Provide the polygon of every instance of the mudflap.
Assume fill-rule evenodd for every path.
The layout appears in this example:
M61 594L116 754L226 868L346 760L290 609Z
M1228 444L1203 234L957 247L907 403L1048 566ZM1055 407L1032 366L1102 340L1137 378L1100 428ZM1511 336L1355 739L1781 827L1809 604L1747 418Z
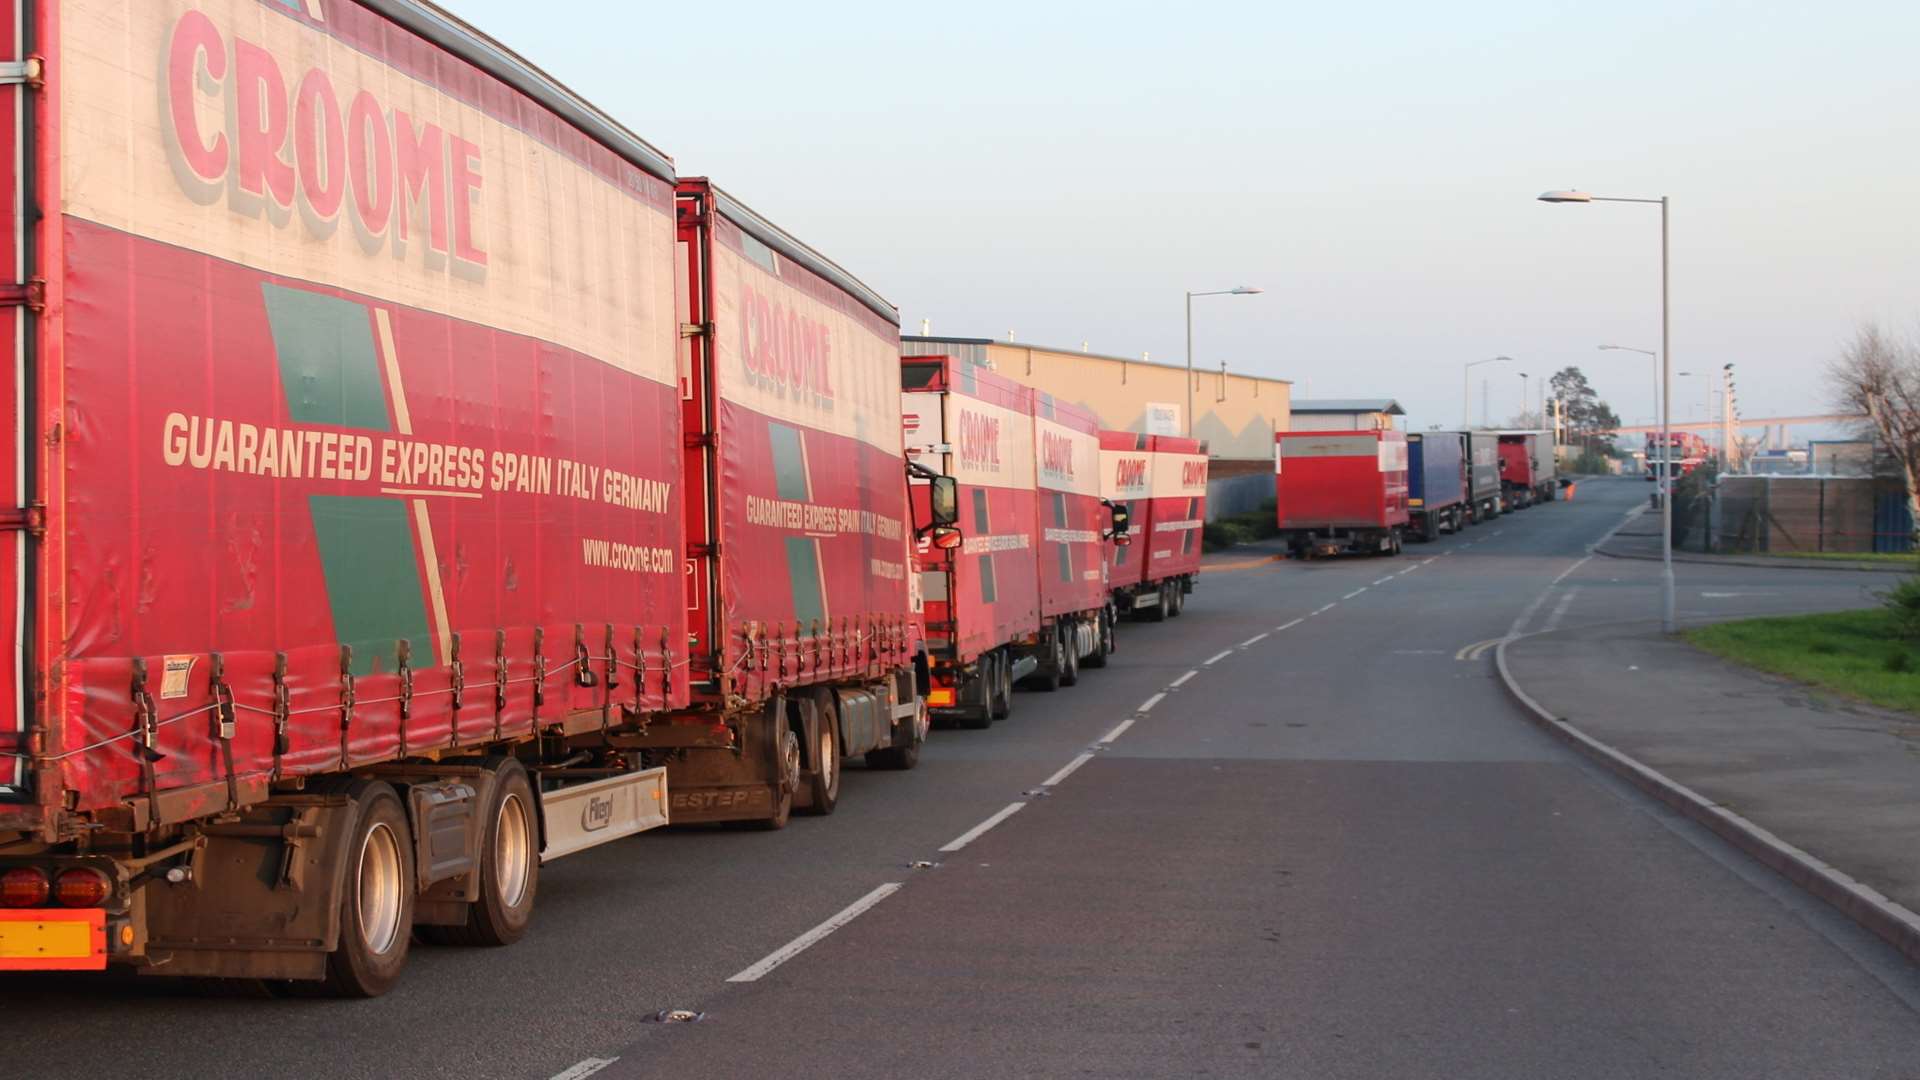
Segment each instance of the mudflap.
M810 769L807 748L811 745L817 709L803 697L791 698L777 696L757 711L739 718L739 746L725 749L693 748L685 751L683 758L669 762L667 785L670 823L675 826L716 822L765 820L773 816L780 797L776 756L789 717L799 717L805 729L801 732L802 769ZM805 797L806 785L802 782L795 793L796 808Z
M327 955L338 944L340 906L338 899L357 810L351 797L343 792L279 797L244 812L236 824L209 826L205 846L193 861L191 874L181 883L153 880L142 891L147 936L145 974L184 976L311 980L325 976Z

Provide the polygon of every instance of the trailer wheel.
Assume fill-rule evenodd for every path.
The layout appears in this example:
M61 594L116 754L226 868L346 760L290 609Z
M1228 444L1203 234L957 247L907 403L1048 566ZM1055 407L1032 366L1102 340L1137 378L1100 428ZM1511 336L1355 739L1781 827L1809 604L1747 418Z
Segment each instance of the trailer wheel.
M1063 635L1065 667L1062 673L1061 684L1069 687L1077 685L1079 678L1080 659L1078 652L1077 630L1069 627Z
M777 796L773 813L770 817L751 822L752 826L768 831L783 829L789 822L793 810L794 794L799 779L800 755L799 735L789 726L782 729L781 734L779 763L781 772L778 785L781 790Z
M867 766L872 769L904 771L913 769L917 764L923 739L921 734L924 729L917 720L913 725L911 741L907 745L886 747L869 751L864 755ZM924 718L925 705L923 701L919 707Z
M841 784L841 767L840 744L837 733L837 719L835 710L825 699L828 695L823 695L817 710L818 730L813 749L815 767L809 780L811 804L807 812L814 816L832 815L836 807Z
M1011 655L1005 649L995 650L989 713L989 720L999 720L1009 718L1013 706L1012 693L1013 688Z
M340 887L340 927L338 943L327 959L326 990L334 996L368 998L382 995L396 983L408 957L415 892L412 842L405 809L393 788L383 781L357 783L352 790L358 810L346 850L350 859Z
M1050 652L1047 661L1038 672L1031 677L1033 685L1044 692L1055 692L1061 687L1065 664L1064 655L1066 651L1063 645L1062 638L1057 629L1051 636Z
M1145 618L1150 622L1163 622L1168 617L1169 593L1167 583L1163 582L1159 585L1157 602L1154 606L1148 609Z
M1183 614L1185 598L1184 587L1178 579L1170 581L1168 595L1170 606L1167 617L1176 618Z
M535 795L523 764L512 758L495 758L484 764L495 776L487 806L482 812L487 827L479 855L480 897L468 907L468 921L462 926L425 926L417 928L423 940L448 945L499 947L519 941L530 924L537 890L540 859Z
M1403 552L1403 535L1400 529L1396 528L1390 531L1389 549L1388 554L1397 556Z
M1109 657L1113 651L1113 633L1110 615L1104 610L1096 616L1096 646L1092 653L1084 659L1084 666L1088 668L1103 668L1107 666Z

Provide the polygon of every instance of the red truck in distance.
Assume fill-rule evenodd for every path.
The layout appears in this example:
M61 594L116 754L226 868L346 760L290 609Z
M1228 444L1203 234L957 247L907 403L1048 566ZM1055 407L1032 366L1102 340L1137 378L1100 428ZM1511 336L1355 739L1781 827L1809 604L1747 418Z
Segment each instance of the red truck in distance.
M1102 496L1127 512L1130 543L1110 546L1110 583L1115 612L1155 621L1179 615L1197 580L1208 476L1207 444L1202 440L1114 431L1101 431Z
M1276 513L1281 537L1294 559L1341 554L1399 554L1409 519L1408 449L1405 434L1394 430L1283 431L1275 436Z
M1553 501L1558 489L1552 432L1534 431L1503 431L1498 433L1499 445L1499 465L1503 496L1503 510L1508 511L1527 508L1537 503Z

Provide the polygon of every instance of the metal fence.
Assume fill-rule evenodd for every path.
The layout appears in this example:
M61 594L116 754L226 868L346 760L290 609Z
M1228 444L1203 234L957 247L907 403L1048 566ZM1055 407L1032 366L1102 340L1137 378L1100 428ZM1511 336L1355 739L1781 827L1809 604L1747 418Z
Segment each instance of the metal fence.
M1676 544L1688 550L1736 553L1906 552L1913 549L1913 524L1901 484L1884 478L1795 476L1721 476L1712 485L1676 496Z

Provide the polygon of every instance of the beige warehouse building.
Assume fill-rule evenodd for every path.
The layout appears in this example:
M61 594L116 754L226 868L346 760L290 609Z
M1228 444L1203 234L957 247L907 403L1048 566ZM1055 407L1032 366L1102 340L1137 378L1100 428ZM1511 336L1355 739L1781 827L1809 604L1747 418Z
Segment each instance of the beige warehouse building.
M907 355L949 355L987 368L1093 412L1109 430L1182 434L1188 395L1186 367L1016 342L975 338L904 336L901 351ZM1275 433L1290 429L1291 383L1285 380L1227 373L1217 368L1196 370L1193 377L1194 437L1208 441L1215 478L1270 471Z

